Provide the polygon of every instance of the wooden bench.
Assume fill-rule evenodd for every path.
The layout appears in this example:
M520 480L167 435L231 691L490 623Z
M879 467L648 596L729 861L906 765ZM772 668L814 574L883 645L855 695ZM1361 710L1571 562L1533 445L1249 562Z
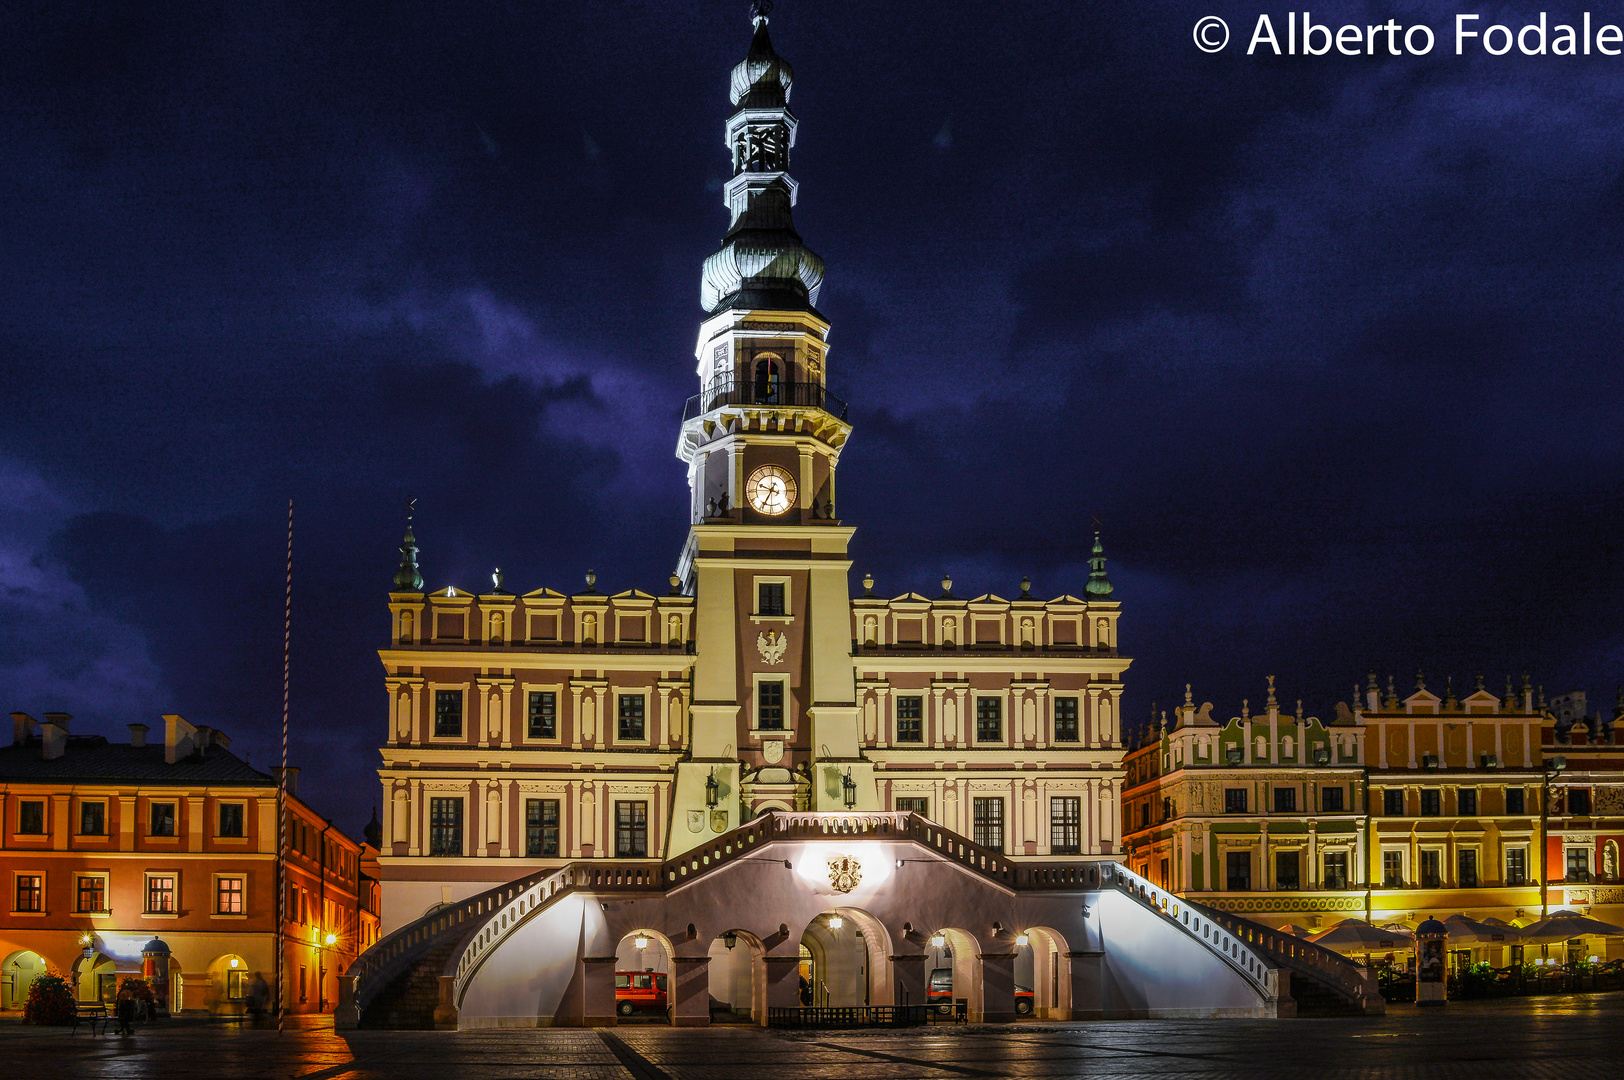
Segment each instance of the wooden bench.
M91 1035L104 1034L113 1020L106 1004L101 1002L77 1002L74 1019L70 1035L76 1033L80 1023L88 1023ZM96 1027L100 1023L100 1032Z

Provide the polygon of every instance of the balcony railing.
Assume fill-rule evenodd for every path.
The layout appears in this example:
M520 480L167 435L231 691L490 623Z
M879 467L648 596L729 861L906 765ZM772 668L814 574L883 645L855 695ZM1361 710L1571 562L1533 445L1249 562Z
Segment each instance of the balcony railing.
M818 408L844 420L849 407L846 401L828 392L820 382L734 382L714 383L703 392L688 399L684 411L683 420L688 421L714 409L728 406L791 407Z

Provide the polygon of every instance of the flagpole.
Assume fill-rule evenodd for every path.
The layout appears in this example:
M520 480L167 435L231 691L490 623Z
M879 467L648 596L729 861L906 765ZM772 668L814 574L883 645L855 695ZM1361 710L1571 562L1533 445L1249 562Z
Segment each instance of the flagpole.
M281 767L278 773L277 797L276 886L277 891L274 962L275 966L277 1028L280 1035L284 1026L284 930L286 919L286 808L288 752L290 650L291 636L291 599L293 556L293 500L289 498L288 517L284 625L284 650L281 746Z

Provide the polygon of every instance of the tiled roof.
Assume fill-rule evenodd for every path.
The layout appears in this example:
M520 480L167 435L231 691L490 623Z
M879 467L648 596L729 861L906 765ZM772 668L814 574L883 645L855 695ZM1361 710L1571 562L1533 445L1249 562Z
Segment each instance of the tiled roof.
M104 736L69 736L63 756L50 760L41 759L41 745L37 738L25 745L0 748L0 782L43 782L47 781L98 782L138 781L143 783L184 785L201 784L251 786L274 786L274 778L253 768L226 750L214 745L203 755L194 754L173 764L166 763L163 742L140 747L110 743Z

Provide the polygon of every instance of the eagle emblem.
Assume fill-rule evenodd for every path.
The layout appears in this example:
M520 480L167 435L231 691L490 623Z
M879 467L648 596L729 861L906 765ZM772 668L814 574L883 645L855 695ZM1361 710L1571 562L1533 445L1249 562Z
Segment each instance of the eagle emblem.
M853 891L861 881L861 864L856 858L842 855L828 860L829 875L830 883L835 890L843 893Z
M781 662L787 649L787 639L782 632L773 631L758 634L757 646L763 660L769 665L775 665Z

